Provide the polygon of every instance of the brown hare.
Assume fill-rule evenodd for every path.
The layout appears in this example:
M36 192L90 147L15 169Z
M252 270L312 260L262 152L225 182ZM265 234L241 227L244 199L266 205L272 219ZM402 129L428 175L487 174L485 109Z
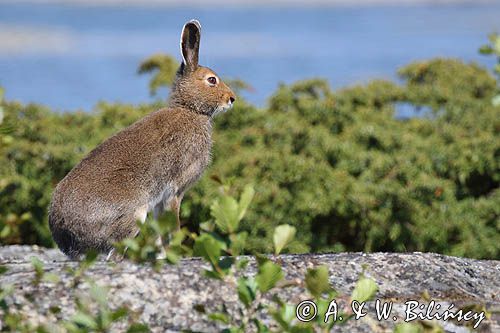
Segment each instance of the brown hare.
M106 140L92 151L68 173L55 189L49 211L49 224L54 240L62 251L71 258L78 258L88 250L112 253L113 243L138 234L137 220L144 222L149 211L157 215L169 206L176 214L179 228L179 208L185 191L198 180L210 161L212 118L217 114L230 108L236 99L234 93L210 68L198 66L201 27L198 21L192 20L184 25L181 35L180 47L183 60L172 88L167 107L150 114Z

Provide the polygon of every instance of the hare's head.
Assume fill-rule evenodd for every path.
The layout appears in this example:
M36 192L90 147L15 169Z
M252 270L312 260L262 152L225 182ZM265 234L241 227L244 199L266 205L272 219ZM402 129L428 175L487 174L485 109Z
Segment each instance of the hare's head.
M171 95L171 102L188 108L196 112L212 116L228 109L232 106L235 100L235 96L231 89L225 84L212 69L198 65L201 30L200 23L196 20L191 20L184 25L181 35L180 45L183 61L177 73L176 79L174 83Z

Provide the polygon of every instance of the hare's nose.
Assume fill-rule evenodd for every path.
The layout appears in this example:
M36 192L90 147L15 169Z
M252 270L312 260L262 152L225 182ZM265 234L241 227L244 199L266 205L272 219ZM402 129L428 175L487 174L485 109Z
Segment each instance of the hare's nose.
M230 104L233 104L235 100L235 98L234 97L230 97L229 100L230 100Z

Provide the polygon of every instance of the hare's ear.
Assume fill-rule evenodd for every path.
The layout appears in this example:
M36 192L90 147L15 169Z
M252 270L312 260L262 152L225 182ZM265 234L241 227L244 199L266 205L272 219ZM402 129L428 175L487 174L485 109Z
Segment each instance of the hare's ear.
M198 67L199 51L201 31L201 27L200 23L196 20L191 20L185 24L182 31L180 44L181 52L183 58L183 62L186 69L190 71L194 70Z

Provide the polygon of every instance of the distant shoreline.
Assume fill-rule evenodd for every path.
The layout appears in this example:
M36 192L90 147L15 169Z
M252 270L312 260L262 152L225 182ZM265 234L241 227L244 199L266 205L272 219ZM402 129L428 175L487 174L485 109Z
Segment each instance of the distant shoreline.
M275 7L279 6L300 7L315 7L319 6L328 7L332 7L336 6L343 7L356 7L382 5L393 6L418 5L437 5L482 4L493 4L499 2L496 0L276 0L272 1L268 0L253 0L249 1L241 0L146 0L0 0L0 4L18 4L22 3L26 4L49 5L53 4L62 5L87 6L130 6L153 7L182 7L180 6L204 7L214 5L220 5L228 7Z

